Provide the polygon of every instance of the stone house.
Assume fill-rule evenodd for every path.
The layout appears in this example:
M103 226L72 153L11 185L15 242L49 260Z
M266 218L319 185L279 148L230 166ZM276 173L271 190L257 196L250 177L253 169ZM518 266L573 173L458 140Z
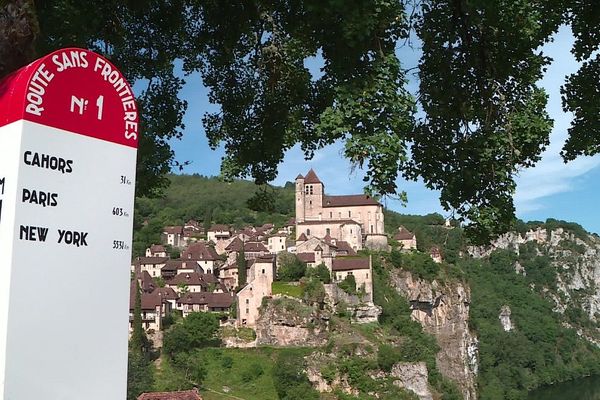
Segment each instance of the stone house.
M268 237L267 241L268 245L268 250L273 254L277 254L282 251L286 251L286 242L288 235L285 233L278 233Z
M208 293L204 292L202 293L188 293L180 297L177 301L178 309L182 310L183 314L183 317L187 317L191 312L228 312L234 301L234 297L232 293Z
M328 234L336 239L348 242L356 250L362 249L363 245L370 248L387 248L387 236L385 236L383 207L378 201L364 194L335 196L325 195L324 186L312 168L306 176L299 175L296 179L296 235L298 239L303 232L308 239L312 236L324 237Z
M261 269L257 273L255 272L254 280L246 285L243 289L238 292L237 297L237 324L240 326L255 327L259 314L259 310L262 303L262 299L273 294L271 287L273 283L273 268Z
M180 296L186 293L198 293L207 291L209 284L202 277L200 273L194 272L182 272L177 275L165 284L166 286L171 288Z
M230 227L227 225L215 224L208 230L207 235L207 240L217 244L218 241L230 239L231 235Z
M357 290L361 290L364 292L363 301L373 302L373 278L371 257L339 257L332 260L332 266L331 270L332 282L338 283L346 279L347 275L354 275Z
M393 237L401 246L401 250L404 251L417 250L417 244L416 235L412 232L411 232L403 226L400 226L397 233Z
M166 226L163 230L161 237L162 243L177 248L183 247L185 244L183 234L183 226Z
M164 246L162 245L157 245L153 244L148 248L146 250L146 254L145 252L146 257L168 258L169 256Z
M152 293L154 295L156 295L162 298L163 302L166 301L170 306L170 310L176 309L177 305L177 300L179 297L176 292L172 288L168 287L162 287L164 288L156 287Z
M176 260L168 260L165 265L161 270L161 276L168 282L177 275L181 273L204 273L204 270L200 266L196 260L186 260L178 259Z
M171 310L171 304L159 295L155 293L150 293L140 292L141 303L142 323L143 328L147 331L153 330L159 332L162 328L162 318L169 314ZM137 285L133 280L130 286L129 323L129 331L133 332L133 325L136 299Z
M135 273L146 271L149 273L151 277L161 277L161 270L166 264L170 259L166 257L137 257L132 264L131 271Z
M221 260L215 249L204 242L199 242L189 246L182 252L181 257L184 260L195 260L204 273L212 274L216 269Z

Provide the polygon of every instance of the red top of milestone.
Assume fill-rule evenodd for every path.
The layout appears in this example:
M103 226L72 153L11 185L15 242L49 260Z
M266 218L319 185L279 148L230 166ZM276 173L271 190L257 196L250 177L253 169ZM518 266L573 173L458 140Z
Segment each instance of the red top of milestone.
M68 48L56 51L35 61L6 77L0 83L0 127L20 120L24 120L131 147L138 148L139 124L138 112L132 89L119 70L105 58L91 51L77 48Z

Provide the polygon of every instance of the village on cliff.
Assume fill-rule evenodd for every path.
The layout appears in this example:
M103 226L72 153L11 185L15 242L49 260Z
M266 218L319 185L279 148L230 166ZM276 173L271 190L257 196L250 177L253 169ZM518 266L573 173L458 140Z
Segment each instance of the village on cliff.
M362 256L357 253L364 249L388 249L388 237L385 233L383 207L378 201L364 194L332 196L325 194L325 187L312 168L305 176L299 175L295 181L295 217L279 229L269 223L258 227L250 226L235 231L228 225L214 224L205 232L199 221L191 220L179 226L164 226L161 244L154 244L147 249L144 257L133 259L130 304L130 331L132 327L136 296L140 292L143 326L152 338L160 342L161 321L176 309L184 318L192 312L213 312L223 314L221 325L255 328L263 298L277 296L272 289L284 258L282 253L290 254L308 268L327 267L331 283L326 285L329 293L336 293L335 286L346 288L349 282L353 287L351 291L359 296L361 303L373 307L372 261L369 256ZM403 251L416 251L417 245L415 234L400 226L393 238ZM167 248L180 249L180 258L170 259ZM430 253L434 261L441 262L441 253L436 247ZM247 272L240 274L240 257ZM165 283L162 288L157 283L157 279Z

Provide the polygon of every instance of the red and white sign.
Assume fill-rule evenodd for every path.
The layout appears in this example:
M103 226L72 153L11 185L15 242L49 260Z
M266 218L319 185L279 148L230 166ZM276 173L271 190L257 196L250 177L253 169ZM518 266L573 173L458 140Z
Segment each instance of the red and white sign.
M132 90L123 75L105 58L88 50L72 48L56 51L17 71L0 82L0 399L15 400L38 398L64 400L117 400L126 398L129 285L137 145L139 133L138 113Z

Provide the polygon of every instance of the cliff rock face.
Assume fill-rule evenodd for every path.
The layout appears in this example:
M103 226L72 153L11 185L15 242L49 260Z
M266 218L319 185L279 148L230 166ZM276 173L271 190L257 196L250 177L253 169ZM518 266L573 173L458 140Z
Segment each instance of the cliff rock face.
M433 400L432 394L429 388L428 381L428 372L426 364L423 361L418 363L399 363L394 365L390 374L393 379L394 377L394 384L407 390L413 392L418 396L420 400Z
M488 256L495 250L501 249L514 251L518 256L520 251L520 245L528 243L534 244L537 255L549 257L556 272L556 287L543 288L532 286L532 289L540 290L556 304L554 310L559 313L564 314L569 307L582 310L590 321L598 326L600 319L600 237L582 234L580 231L578 235L562 228L552 229L549 233L546 228L538 227L527 232L523 235L513 232L503 235L487 247L469 247L469 253L476 258ZM587 329L574 325L581 336L600 346L600 333L598 329ZM515 272L527 277L527 269L518 262L515 265Z
M302 346L315 347L322 346L327 342L328 334L329 314L323 311L319 312L295 299L286 297L277 297L265 301L256 325L256 345L261 346Z
M499 316L500 321L504 331L507 332L513 330L513 326L510 316L511 318L511 310L509 306L505 305L501 309Z
M344 303L347 305L347 309L352 316L352 321L356 323L364 323L377 322L382 310L380 306L376 305L372 302L363 302L358 296L348 294L339 288L337 284L325 284L324 287L326 295L326 303L332 310L336 310L340 303Z
M412 318L421 323L425 331L435 336L441 349L437 355L437 364L442 375L454 381L462 391L465 400L476 400L476 377L478 366L478 340L469 330L468 326L470 298L470 290L468 286L458 283L442 285L435 281L431 282L415 278L407 271L397 271L392 277L393 284L397 290L409 300L412 310Z

